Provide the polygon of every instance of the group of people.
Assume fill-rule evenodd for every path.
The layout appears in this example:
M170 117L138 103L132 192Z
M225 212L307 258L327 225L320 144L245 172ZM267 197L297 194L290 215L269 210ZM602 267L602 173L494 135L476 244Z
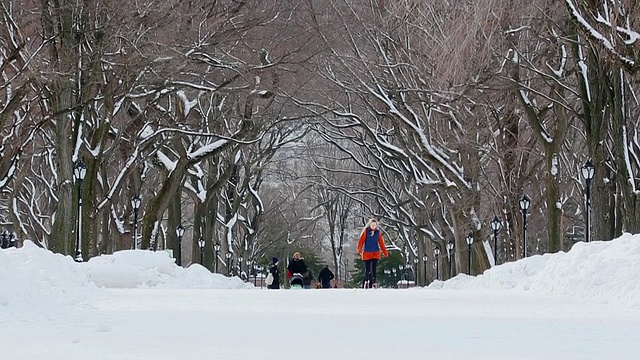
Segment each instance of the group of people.
M357 246L357 251L364 263L364 275L363 288L377 288L376 271L377 273L377 264L383 254L387 258L389 255L383 240L382 234L375 219L371 219L366 225L361 232ZM287 277L290 281L292 287L299 286L305 288L310 288L311 283L313 276L301 256L300 252L295 252L287 268ZM334 279L334 275L326 264L317 277L321 288L331 288L331 280ZM269 271L275 280L267 287L270 289L280 289L278 265L278 259L273 256Z
M287 267L287 279L289 279L292 286L299 286L303 288L310 288L313 277L311 271L305 263L299 252L295 252ZM318 275L318 282L321 288L331 288L331 281L335 277L333 273L326 264ZM269 271L273 277L273 282L267 286L270 289L280 289L278 264L279 260L275 257L272 258L272 263L269 268Z

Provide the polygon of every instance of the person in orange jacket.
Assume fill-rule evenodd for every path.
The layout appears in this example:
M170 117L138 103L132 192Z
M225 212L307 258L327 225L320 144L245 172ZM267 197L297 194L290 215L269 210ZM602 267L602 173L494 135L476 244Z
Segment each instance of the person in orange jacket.
M388 252L385 246L381 231L378 227L378 222L374 219L370 219L360 235L359 241L357 246L357 250L364 262L365 269L364 288L376 288L377 284L376 279L377 263L380 259L380 252L381 250L385 257L389 257Z

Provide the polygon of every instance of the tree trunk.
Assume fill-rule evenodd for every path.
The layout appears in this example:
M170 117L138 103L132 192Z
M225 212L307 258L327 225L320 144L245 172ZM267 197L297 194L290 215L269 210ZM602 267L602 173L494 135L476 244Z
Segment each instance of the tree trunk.
M624 80L619 67L612 67L609 78L611 85L609 88L611 93L610 100L612 115L611 130L613 146L613 152L618 172L617 177L617 186L619 190L619 197L622 204L622 211L617 215L622 219L623 229L617 230L612 237L618 237L622 235L622 231L632 233L634 234L640 232L640 215L637 211L639 202L639 198L633 187L635 176L631 167L627 165L627 158L630 156L627 144L629 136L625 112L625 101L622 89L624 85Z

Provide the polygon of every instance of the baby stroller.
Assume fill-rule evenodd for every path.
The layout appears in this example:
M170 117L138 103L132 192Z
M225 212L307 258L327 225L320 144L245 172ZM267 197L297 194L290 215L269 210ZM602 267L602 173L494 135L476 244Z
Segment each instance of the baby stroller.
M295 273L291 276L290 281L290 288L293 289L303 289L303 277L302 275L298 273Z

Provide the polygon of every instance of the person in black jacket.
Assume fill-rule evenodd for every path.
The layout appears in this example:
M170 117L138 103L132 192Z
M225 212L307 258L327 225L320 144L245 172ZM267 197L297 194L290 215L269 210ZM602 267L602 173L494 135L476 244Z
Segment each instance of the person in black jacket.
M325 265L323 269L319 272L318 280L321 284L322 288L331 288L331 280L334 279L334 275L330 269L329 270L328 265Z
M280 288L279 279L278 263L278 259L275 257L272 258L272 263L269 268L269 272L270 272L274 279L272 283L273 284L266 286L270 289L278 289Z
M305 263L303 258L301 256L300 252L295 252L287 268L287 278L290 279L292 275L297 273L305 277L305 274L308 278L308 268Z

